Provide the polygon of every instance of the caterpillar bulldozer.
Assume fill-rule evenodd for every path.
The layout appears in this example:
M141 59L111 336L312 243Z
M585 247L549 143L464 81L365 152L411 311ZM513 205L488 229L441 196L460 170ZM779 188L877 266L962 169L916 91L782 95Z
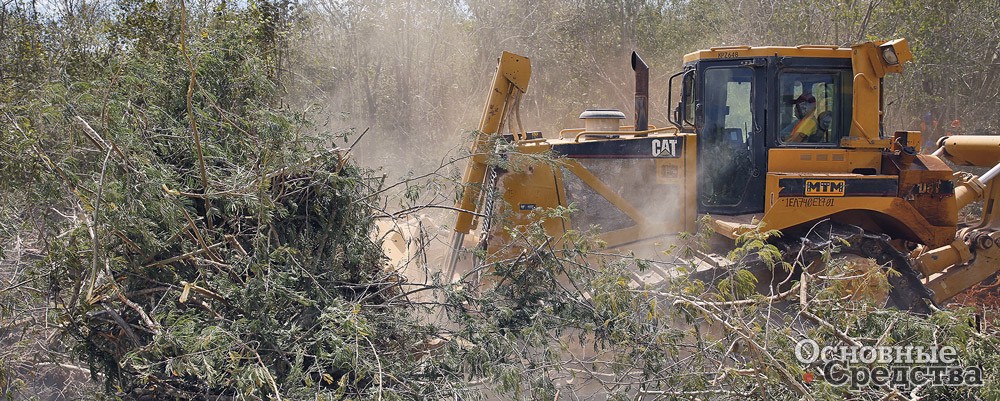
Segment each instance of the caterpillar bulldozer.
M848 47L817 45L786 47L719 46L685 55L682 70L671 76L665 95L671 108L667 114L668 127L656 127L648 124L649 68L635 52L631 59L636 81L633 125L621 125L625 113L607 108L583 111L583 126L548 135L523 129L517 107L530 82L530 59L508 52L502 53L463 178L464 182L452 239L452 270L469 242L490 254L509 251L518 229L537 221L537 211L572 205L577 211L565 218L543 219L545 233L556 240L569 230L592 230L609 249L626 249L664 241L683 232L693 232L705 221L718 238L731 244L740 236L755 230L780 230L783 236L769 239L789 258L798 255L819 259L821 248L836 240L842 252L873 261L900 274L890 277L889 305L922 313L1000 271L1000 207L996 207L1000 186L993 178L1000 172L1000 136L955 136L942 138L925 153L919 131L885 132L883 78L899 72L912 57L906 39L862 43ZM959 210L979 200L983 206L978 222L959 222ZM980 176L954 171L951 166L992 167ZM710 266L725 267L717 255L701 254ZM501 213L507 217L502 230L493 218ZM542 154L556 156L553 162L538 162ZM477 232L477 242L465 237Z

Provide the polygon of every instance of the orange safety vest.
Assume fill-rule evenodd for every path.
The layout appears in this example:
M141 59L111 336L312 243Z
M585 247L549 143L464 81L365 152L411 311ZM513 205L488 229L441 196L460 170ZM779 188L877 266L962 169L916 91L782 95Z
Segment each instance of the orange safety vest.
M816 133L818 124L815 115L815 109L805 117L798 121L791 131L790 138L794 137L794 135L798 133L803 135L804 139Z

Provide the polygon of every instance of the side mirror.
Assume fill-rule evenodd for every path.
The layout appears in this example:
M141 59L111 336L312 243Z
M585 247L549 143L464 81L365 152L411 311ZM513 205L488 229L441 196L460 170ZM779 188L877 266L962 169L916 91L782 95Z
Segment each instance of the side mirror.
M683 86L680 93L682 100L678 102L676 108L668 112L668 121L678 128L679 130L682 129L682 112L684 92L683 93ZM682 71L672 75L668 81L668 90L667 92L668 96L667 103L668 107L672 103L674 88L674 79L686 73Z

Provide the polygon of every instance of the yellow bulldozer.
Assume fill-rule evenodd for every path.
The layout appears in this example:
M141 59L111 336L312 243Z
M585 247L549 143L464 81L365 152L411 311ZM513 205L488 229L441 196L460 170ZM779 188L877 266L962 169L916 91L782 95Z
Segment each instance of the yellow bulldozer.
M505 52L501 56L463 179L464 185L452 241L452 269L459 258L463 245L472 242L489 254L506 250L518 228L532 224L538 211L572 205L578 211L565 218L544 220L544 231L556 240L569 230L593 230L609 249L628 249L696 230L699 221L706 222L717 237L731 241L753 230L780 230L784 236L770 239L789 257L802 254L819 260L820 248L836 240L842 252L869 260L900 273L891 277L890 306L922 312L985 280L1000 269L1000 235L995 205L1000 187L993 179L1000 171L1000 136L956 136L941 138L930 152L922 152L922 134L917 131L885 132L883 124L883 77L900 72L912 56L905 38L884 42L867 42L848 47L817 45L786 47L727 46L687 53L682 70L669 78L667 127L648 125L649 68L635 52L631 58L636 84L633 126L622 125L624 113L606 108L583 111L583 128L567 129L548 135L523 129L518 111L519 102L527 90L531 71L529 58ZM974 224L959 224L959 210L977 200L982 200L981 218ZM980 176L954 171L946 161L957 166L993 167ZM492 218L503 209L508 230L500 230ZM725 267L712 255L702 255L715 266ZM538 162L541 154L555 155L554 161ZM465 237L476 231L477 242Z

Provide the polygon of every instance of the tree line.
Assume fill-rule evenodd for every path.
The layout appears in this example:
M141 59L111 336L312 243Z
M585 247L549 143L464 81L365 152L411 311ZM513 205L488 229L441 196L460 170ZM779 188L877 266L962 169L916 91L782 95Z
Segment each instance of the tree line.
M6 0L0 9L0 368L0 397L11 399L463 399L491 396L525 399L607 398L838 399L848 396L874 399L922 395L944 399L996 396L994 380L979 388L924 388L907 394L875 386L856 391L800 380L810 368L792 355L793 341L808 338L824 344L905 341L958 347L960 361L996 377L996 336L976 331L965 310L943 311L928 320L837 297L837 281L805 283L784 320L768 318L789 294L751 295L752 278L739 273L719 287L682 279L657 289L631 285L633 272L649 269L649 261L609 256L595 263L591 251L601 246L582 231L555 250L539 229L523 240L534 253L490 266L500 286L477 291L433 274L426 283L405 286L399 273L388 270L373 217L420 205L427 192L446 199L466 132L475 127L497 54L506 49L531 57L535 74L522 109L526 124L550 134L574 124L579 111L592 106L628 109L633 94L627 55L637 49L654 69L652 123L666 125L666 80L687 52L715 45L849 44L870 39L908 37L916 58L903 78L891 81L889 124L904 129L929 118L931 128L942 130L957 118L966 132L992 132L997 123L998 6L990 2L908 1L494 1L318 0L312 1ZM769 251L760 232L733 257L752 259ZM434 168L435 182L395 184L395 177ZM682 250L663 258L680 270L691 266ZM571 211L557 210L539 218L555 219ZM418 301L417 293L433 293L432 302Z

